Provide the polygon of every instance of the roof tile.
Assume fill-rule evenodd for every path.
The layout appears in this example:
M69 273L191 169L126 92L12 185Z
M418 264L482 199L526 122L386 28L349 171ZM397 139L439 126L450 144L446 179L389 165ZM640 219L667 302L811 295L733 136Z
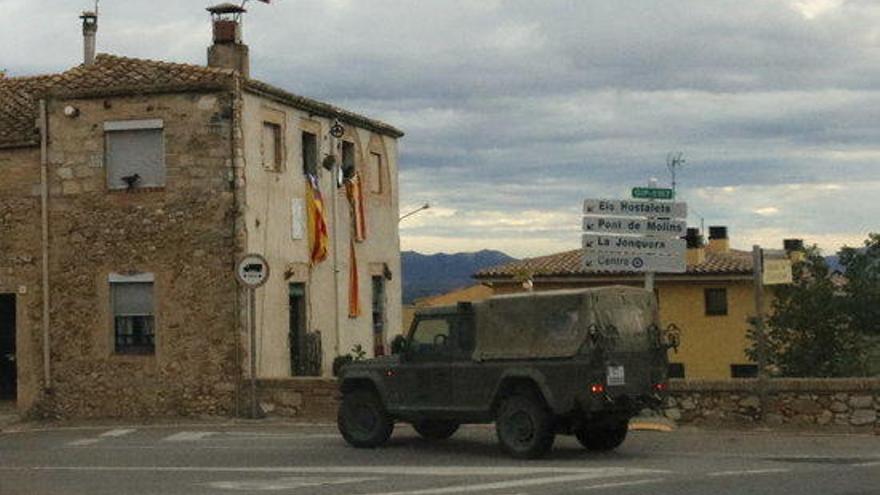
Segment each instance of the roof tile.
M582 250L578 249L549 255L520 260L493 267L486 268L476 273L473 277L480 278L492 278L496 277L507 278L523 274L528 274L534 277L550 277L583 276L595 275L595 272L588 272L582 269ZM731 250L723 253L717 252L706 252L705 261L695 265L688 265L686 275L721 275L750 274L752 270L752 261L750 252ZM619 272L605 272L609 275L622 274Z

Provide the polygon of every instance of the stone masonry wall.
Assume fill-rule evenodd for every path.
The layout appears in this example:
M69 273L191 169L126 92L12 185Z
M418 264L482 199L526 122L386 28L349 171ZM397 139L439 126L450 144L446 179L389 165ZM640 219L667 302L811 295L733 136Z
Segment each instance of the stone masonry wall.
M44 416L63 417L231 414L234 408L241 352L235 317L238 290L234 278L234 202L232 188L231 93L195 94L126 96L49 101L49 119L51 342L52 388L43 395L39 300L35 297L19 326L19 339L25 331L34 345L20 351L19 377L23 395L41 398L21 412ZM110 120L163 119L167 185L157 190L107 191L103 123ZM27 283L39 291L39 152L12 195L3 188L8 179L0 173L0 221L4 222L0 268L12 286ZM122 355L114 353L108 275L114 273L154 273L156 352L152 355ZM80 113L72 119L63 114L64 106L75 106ZM0 165L8 153L0 149Z
M769 426L789 426L856 431L880 429L880 379L773 379L768 381L766 405L766 411L762 411L758 388L758 381L754 379L711 381L697 380L671 380L669 397L665 406L665 416L680 423L748 425L762 422Z
M292 378L290 379L261 379L258 383L258 400L263 411L270 416L275 416L328 421L335 420L339 398L338 385L336 379L322 378Z

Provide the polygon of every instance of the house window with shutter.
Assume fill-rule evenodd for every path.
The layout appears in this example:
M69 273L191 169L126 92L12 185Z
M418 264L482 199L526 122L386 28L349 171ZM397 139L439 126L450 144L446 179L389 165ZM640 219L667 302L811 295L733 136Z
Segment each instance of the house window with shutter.
M109 279L114 335L114 353L119 354L155 354L155 317L153 293L153 287L154 283L152 274L122 275L112 274Z
M166 172L163 127L163 120L133 120L104 122L105 140L105 159L108 190L130 190L134 189L164 187L166 179Z

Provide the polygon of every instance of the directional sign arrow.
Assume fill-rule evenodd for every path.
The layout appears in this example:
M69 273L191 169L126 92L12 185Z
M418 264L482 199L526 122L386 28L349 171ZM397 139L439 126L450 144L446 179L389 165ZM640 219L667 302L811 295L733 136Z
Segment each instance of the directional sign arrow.
M678 238L673 238L611 235L597 234L582 234L582 245L585 251L599 251L609 253L657 254L661 255L684 257L686 252L686 240Z
M633 219L610 217L583 217L583 232L590 233L627 234L648 235L662 237L679 237L684 235L686 231L686 222L682 220Z
M609 253L585 251L583 258L583 270L590 272L634 272L638 273L649 272L674 273L683 273L687 270L684 256L666 256L647 254Z
M584 199L583 214L588 215L600 215L636 217L687 218L687 207L685 202L669 202L634 200L598 199Z

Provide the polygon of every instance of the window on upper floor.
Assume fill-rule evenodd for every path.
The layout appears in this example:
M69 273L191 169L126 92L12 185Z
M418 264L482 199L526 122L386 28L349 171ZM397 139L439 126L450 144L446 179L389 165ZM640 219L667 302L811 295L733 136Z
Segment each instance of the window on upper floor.
M341 166L342 178L347 179L353 177L356 171L355 146L353 142L343 141L342 144L342 161Z
M705 315L710 316L723 316L728 314L727 290L724 288L709 288L704 289L705 311Z
M309 132L302 132L301 145L303 169L303 173L306 175L317 175L318 163L318 146L317 135Z
M283 161L284 155L282 126L277 123L264 121L262 129L261 151L262 155L262 162L264 169L276 172L280 172L283 168Z
M369 189L371 193L380 194L383 192L384 164L382 155L371 151L370 156L369 172L368 176L369 180Z
M132 120L130 121L112 121L104 123L105 139L105 159L108 190L129 190L138 188L165 187L166 173L163 127L163 120Z
M139 274L130 276L114 274L110 276L110 294L113 320L114 338L114 352L118 354L153 354L155 350L155 325L153 291L153 274Z

